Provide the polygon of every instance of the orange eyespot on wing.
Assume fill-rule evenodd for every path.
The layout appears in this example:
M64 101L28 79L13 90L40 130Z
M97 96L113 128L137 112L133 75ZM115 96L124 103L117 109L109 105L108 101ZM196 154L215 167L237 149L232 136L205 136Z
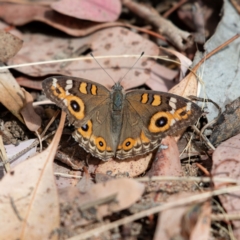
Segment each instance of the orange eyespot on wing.
M87 123L80 128L77 129L78 132L85 138L90 138L92 134L92 122L89 120Z
M84 103L81 98L71 95L66 91L58 84L57 83L51 86L51 90L52 94L62 101L64 101L63 102L69 111L75 118L79 120L83 119L85 115L84 113L85 107Z
M151 117L150 122L148 128L150 132L155 133L163 132L168 130L170 126L171 122L174 118L173 118L172 114L171 114L167 112L158 112Z
M64 100L64 102L67 107L69 111L76 119L80 120L84 118L85 114L84 115L85 106L81 98L75 96L69 95Z
M95 137L94 139L96 146L98 149L98 150L102 152L107 151L109 152L113 150L108 146L107 145L107 144L104 138L100 137Z
M121 143L123 144L118 146L118 150L122 149L126 151L127 151L133 148L137 142L138 141L132 138L129 138L125 139L123 143Z
M167 131L173 125L178 121L180 121L188 119L191 115L191 110L187 110L187 108L186 106L172 112L159 112L155 114L151 117L150 122L148 128L150 132L154 133L158 133Z

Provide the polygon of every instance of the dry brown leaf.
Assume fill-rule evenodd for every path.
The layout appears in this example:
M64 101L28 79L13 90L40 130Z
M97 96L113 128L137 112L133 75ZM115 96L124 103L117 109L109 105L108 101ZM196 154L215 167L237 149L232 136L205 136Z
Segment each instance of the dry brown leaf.
M199 216L206 214L208 218L210 214L208 214L209 210L201 214L202 204L200 203L198 204L184 205L172 208L162 211L159 215L156 230L154 236L154 240L159 240L159 239L163 240L176 239L188 239L194 230L198 221ZM185 192L178 194L170 197L167 202L175 202L183 198L194 195L193 193ZM203 230L209 230L209 227ZM211 221L209 217L208 223ZM200 222L203 218L199 219ZM200 235L199 237L201 237L201 233ZM210 211L211 213L211 206Z
M40 117L35 111L32 104L33 102L33 98L31 94L29 93L24 89L22 89L24 93L25 97L25 101L24 106L20 111L21 114L24 120L25 124L31 132L32 131L37 131L40 127L42 122Z
M91 188L93 185L93 181L89 172L87 168L84 167L84 172L82 177L78 183L77 182L77 187L81 193L89 192Z
M33 4L38 5L36 4L43 5L50 5L51 3L57 1L55 0L34 0L34 2L33 2L30 0L4 0L4 2L14 3L19 4Z
M239 173L240 165L240 134L235 136L220 144L214 152L213 157L212 176L219 177L227 177L235 179L240 181L240 171ZM240 204L240 192L235 192L234 194L230 194L220 195L219 197L224 208L228 214L239 214L240 210L239 208ZM236 235L235 236L237 240L240 236L240 221L232 221L235 228L234 230ZM215 187L220 187L222 184L219 182L214 182Z
M201 207L201 209L200 213L197 217L197 222L195 226L190 235L190 240L208 240L210 235L211 221L211 202L209 201L205 201Z
M132 179L123 179L117 179L111 180L106 182L93 185L89 191L83 194L80 193L79 189L75 187L66 188L60 190L60 200L63 204L67 202L71 205L72 201L72 208L74 205L74 203L77 203L76 209L72 209L74 214L80 209L87 205L88 205L90 210L93 206L96 211L96 215L98 219L110 214L127 208L140 199L144 191L144 185ZM83 218L80 220L78 215L79 222L78 220L77 225L87 224L89 221ZM103 201L105 198L105 202Z
M19 39L23 39L23 36L21 32L15 28L14 28L10 25L9 25L2 21L0 21L0 29L8 32L9 33L10 33L15 36L19 38Z
M170 209L173 211L163 211L159 216L157 227L154 236L154 240L160 240L158 239L164 240L168 240L175 237L180 234L180 223L182 215L184 214L187 209L187 206L176 209L176 208Z
M175 55L179 60L181 64L180 67L181 71L180 72L182 76L186 76L185 75L192 63L192 61L184 55L183 54L179 52L169 48L169 49L161 47L160 49L164 51L165 52Z
M188 96L193 95L193 96L197 96L198 86L198 82L196 77L194 73L190 72L183 80L172 88L169 92L183 97L188 98Z
M105 56L103 59L97 59L100 63L109 73L113 77L114 81L118 81L127 71L137 59L133 57L112 59L105 55L116 55L129 54L139 55L143 50L146 55L158 55L159 51L158 47L150 41L143 38L141 36L123 28L117 27L106 29L83 38L76 39L68 38L61 38L45 36L38 34L25 35L24 40L24 45L18 55L9 61L9 65L30 62L35 62L52 59L61 59L80 56L80 49L86 47L93 50L94 56ZM144 84L157 91L168 91L175 83L172 81L177 75L179 71L171 70L149 59L147 59L143 56L136 65L127 75L122 82L126 89L132 88ZM48 74L60 74L86 78L100 83L106 85L112 85L113 81L109 78L97 64L95 60L89 58L89 60L69 62L58 64L47 64L31 67L26 67L17 69L27 74L34 76L44 76ZM23 86L28 85L25 79L20 79ZM37 84L32 87L37 88ZM33 85L29 83L30 88Z
M106 197L113 194L117 194L116 198L117 202L116 206L113 206L112 210L113 212L122 210L129 207L134 203L140 198L144 191L144 184L138 182L132 179L123 178L121 179L116 179L108 181L104 183L100 183L93 185L91 189L87 192L83 194L82 195L79 191L79 204L80 206L86 203L93 202L98 199ZM99 209L100 212L106 210L105 205L104 209Z
M20 87L16 81L8 70L3 70L1 71L0 80L0 93L1 91L0 98L0 102L15 116L22 122L24 123L24 121L21 115L20 116L20 111L22 108L24 104L24 95Z
M123 160L117 161L116 159L112 159L108 161L104 162L101 162L98 166L95 172L99 174L103 174L108 175L111 173L110 175L112 176L121 175L125 175L129 177L136 177L145 172L147 169L150 163L152 157L152 153L150 153L145 156L141 156L136 159L134 158L127 160L121 161Z
M120 0L104 0L106 1L98 0L90 0L92 1L84 0L62 0L52 3L51 7L56 11L69 16L85 20L88 20L96 22L109 22L117 20L121 12L121 4Z
M200 66L202 65L203 61L200 61L199 63L194 66L186 77L178 84L172 88L169 92L175 94L179 95L183 97L187 98L192 95L195 96L197 96L198 90L198 80L196 76L196 73Z
M42 90L42 81L37 81L26 76L22 77L17 77L16 80L20 86L29 88L31 89Z
M13 25L18 26L23 25L32 21L40 21L45 23L64 32L74 36L84 36L92 33L98 30L109 27L114 26L121 26L125 24L119 23L115 22L111 23L105 23L101 24L89 21L82 20L67 16L59 13L53 10L48 6L43 6L32 4L18 4L4 3L0 3L0 18L6 22Z
M13 35L12 34L2 30L0 30L0 60L1 62L5 62L16 54L20 49L22 47L23 41L17 37Z
M9 61L10 65L18 63L35 62L45 59L62 59L76 56L80 48L86 45L93 50L94 56L106 56L105 58L98 60L103 67L113 78L115 82L125 75L126 73L132 66L137 59L132 57L122 58L108 58L107 56L128 54L129 55L133 54L139 56L144 51L148 55L158 55L159 51L158 46L150 41L145 39L139 35L120 27L116 27L103 30L86 37L77 39L57 38L43 36L39 34L30 35L26 35L27 39L24 41L24 45L20 52L14 58ZM113 82L99 66L95 60L91 58L88 60L67 62L69 63L40 65L32 67L20 68L18 69L28 75L37 76L44 76L48 74L61 74L69 76L81 77L95 81L96 81L106 86L112 86ZM138 62L136 66L132 69L123 80L122 83L126 89L132 88L143 84L153 76L157 77L159 71L155 73L151 68L156 63L143 57Z
M57 193L53 171L52 164L64 124L66 114L63 113L57 132L52 142L46 150L34 157L18 165L12 173L6 175L0 183L1 194L0 209L0 213L2 222L0 225L0 234L2 239L37 239L57 239L58 237L55 231L59 226L59 210Z
M147 172L147 176L181 176L182 174L182 169L179 156L179 151L176 142L173 137L166 136L162 141L160 147L160 149L162 145L168 147L165 149L160 150L162 151L158 151L156 155L150 170Z
M172 70L158 64L154 64L151 68L151 77L150 79L146 81L146 85L153 89L157 91L162 91L166 92L174 86L177 84L171 79L175 79L179 73L180 72L176 70ZM163 55L170 55L168 54L173 55L177 57L181 63L180 68L181 69L180 74L183 77L191 64L191 60L186 57L179 52L178 52L174 50L161 47L160 50L161 50L160 54ZM175 94L179 95L178 93Z
M152 66L151 67L150 76L147 80L146 78L145 84L155 91L161 91L166 92L170 89L176 84L175 81L172 80L175 79L179 72L180 71L170 69L166 67L155 62L154 62Z

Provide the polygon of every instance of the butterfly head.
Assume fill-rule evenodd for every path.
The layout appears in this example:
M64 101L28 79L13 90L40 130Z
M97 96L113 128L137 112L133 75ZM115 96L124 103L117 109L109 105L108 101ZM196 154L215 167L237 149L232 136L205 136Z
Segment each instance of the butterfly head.
M112 86L112 90L117 91L122 91L123 90L123 86L119 83L121 82L117 82Z

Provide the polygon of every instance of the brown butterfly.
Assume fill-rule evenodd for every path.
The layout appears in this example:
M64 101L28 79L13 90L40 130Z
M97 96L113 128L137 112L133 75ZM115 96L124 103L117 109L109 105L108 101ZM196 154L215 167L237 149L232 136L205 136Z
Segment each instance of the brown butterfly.
M158 147L161 143L162 138L168 135L172 135L181 129L194 124L201 115L202 111L200 107L194 103L182 97L173 94L162 92L146 90L136 90L125 92L119 81L115 83L110 90L98 83L86 79L66 76L57 76L48 78L43 81L43 89L47 97L68 113L68 117L70 121L76 128L73 137L86 151L103 160L107 160L112 157L123 159L143 154L153 150Z

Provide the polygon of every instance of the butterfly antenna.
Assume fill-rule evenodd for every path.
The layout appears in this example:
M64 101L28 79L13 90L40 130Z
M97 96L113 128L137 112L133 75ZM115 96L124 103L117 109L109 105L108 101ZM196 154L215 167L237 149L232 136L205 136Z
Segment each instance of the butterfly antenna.
M129 69L125 74L119 81L120 84L121 82L126 76L129 72L131 70L132 70L137 63L144 54L144 53L143 51L136 61L132 66L130 69L129 67Z
M92 53L90 53L91 57L95 60L102 70L109 76L111 80L115 83L114 79L110 76L110 75L101 65L97 60Z

